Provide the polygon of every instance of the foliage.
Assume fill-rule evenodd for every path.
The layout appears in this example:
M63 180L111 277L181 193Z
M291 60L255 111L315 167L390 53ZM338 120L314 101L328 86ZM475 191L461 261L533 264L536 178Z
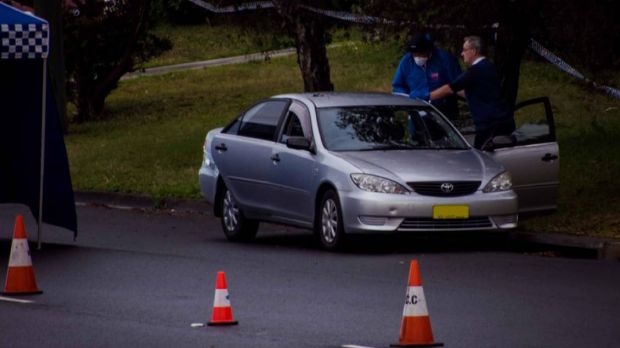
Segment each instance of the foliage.
M66 8L63 17L63 33L65 52L65 61L68 79L68 97L76 105L77 113L73 119L74 122L81 122L100 117L103 110L105 98L115 88L121 76L132 69L136 61L147 59L159 53L171 45L147 32L147 21L148 1L123 0L111 1L92 1L76 2L75 8Z
M156 22L166 22L178 25L190 25L203 24L208 14L206 11L190 2L186 0L152 0L151 3L150 15L149 17Z
M620 5L612 0L596 0L587 3L582 1L549 0L541 2L536 0L510 0L474 1L448 0L437 2L418 0L344 0L303 1L276 0L274 4L281 18L274 21L284 25L295 42L298 50L298 62L307 91L331 89L329 62L324 54L325 44L330 40L324 29L331 20L304 10L305 5L331 10L357 12L390 19L389 22L375 24L383 29L378 32L400 34L405 27L410 32L431 31L436 39L456 52L460 52L461 38L466 35L477 34L493 44L495 61L502 77L502 86L505 97L512 103L516 100L521 59L528 45L531 36L551 47L570 54L563 55L582 69L598 76L619 63L618 57L620 50L620 25L616 18ZM217 6L239 5L246 2L241 0L220 0L211 2ZM373 35L379 39L384 39L385 35ZM585 22L584 26L572 25L579 22ZM245 21L246 25L254 27L251 21ZM268 12L261 11L259 16L265 16ZM499 29L493 24L499 23ZM584 16L590 20L583 21Z
M620 2L614 0L570 1L555 0L542 2L540 16L541 26L534 34L537 38L546 45L556 51L569 62L575 65L582 71L587 72L598 80L608 83L614 77L606 72L620 67L620 22L618 18L620 11Z
M390 29L408 28L410 32L430 31L447 45L458 51L462 36L478 34L494 45L496 31L493 27L493 23L499 23L500 32L510 26L515 30L524 30L525 34L536 39L582 70L597 74L618 67L620 63L620 23L617 19L620 8L620 3L613 0L595 0L586 2L578 0L548 0L544 1L532 0L472 0L468 1L448 0L433 2L418 0L360 0L361 7L366 13L393 20L401 26L389 25Z

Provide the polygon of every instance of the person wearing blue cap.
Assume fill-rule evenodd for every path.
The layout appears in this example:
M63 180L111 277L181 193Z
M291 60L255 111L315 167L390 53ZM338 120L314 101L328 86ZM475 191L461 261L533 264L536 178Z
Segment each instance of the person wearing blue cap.
M407 52L401 59L392 81L392 93L407 96L414 99L418 98L426 101L430 100L430 92L456 79L461 73L461 69L455 56L435 46L429 34L419 34L407 43ZM458 108L456 96L450 95L435 100L431 103L452 120L458 118Z

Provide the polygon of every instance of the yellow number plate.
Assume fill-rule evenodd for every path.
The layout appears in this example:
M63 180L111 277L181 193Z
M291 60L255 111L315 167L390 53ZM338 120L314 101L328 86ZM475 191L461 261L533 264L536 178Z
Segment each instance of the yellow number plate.
M469 218L469 207L466 205L438 205L433 207L433 219L465 219Z

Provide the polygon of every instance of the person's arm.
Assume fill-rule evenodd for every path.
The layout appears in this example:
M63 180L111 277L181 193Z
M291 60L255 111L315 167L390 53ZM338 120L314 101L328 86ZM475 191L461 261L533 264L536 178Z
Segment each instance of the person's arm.
M398 95L407 96L412 99L420 99L428 101L429 99L429 90L425 79L424 72L416 66L412 66L412 60L410 56L405 56L401 61L392 82L392 93ZM409 84L413 81L414 85Z
M392 93L400 95L409 96L410 91L408 86L406 82L406 79L403 65L405 59L401 59L401 61L396 71L392 81Z
M454 92L450 86L449 84L446 84L441 87L437 89L436 89L430 93L430 101L435 100L443 98L448 96L454 94Z
M434 100L446 97L446 96L457 93L460 97L465 97L464 88L469 85L473 79L474 74L470 68L463 73L457 77L454 81L439 88L431 92L430 100Z

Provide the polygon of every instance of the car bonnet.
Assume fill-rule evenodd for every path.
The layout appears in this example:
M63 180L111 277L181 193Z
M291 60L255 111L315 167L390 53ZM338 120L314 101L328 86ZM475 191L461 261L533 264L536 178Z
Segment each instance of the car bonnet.
M504 170L502 166L487 155L472 149L465 150L406 150L372 151L340 152L333 154L349 162L358 168L363 173L376 175L405 182L426 181L481 181L486 182Z

